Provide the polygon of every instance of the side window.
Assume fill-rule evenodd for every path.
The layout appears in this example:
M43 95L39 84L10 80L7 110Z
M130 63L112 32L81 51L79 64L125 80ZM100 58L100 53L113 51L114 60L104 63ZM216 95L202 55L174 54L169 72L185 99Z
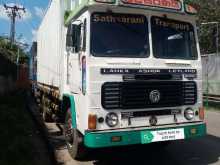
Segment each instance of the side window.
M86 41L87 35L86 37L87 31L87 22L85 18L83 26L83 43L82 50L85 51L86 51Z

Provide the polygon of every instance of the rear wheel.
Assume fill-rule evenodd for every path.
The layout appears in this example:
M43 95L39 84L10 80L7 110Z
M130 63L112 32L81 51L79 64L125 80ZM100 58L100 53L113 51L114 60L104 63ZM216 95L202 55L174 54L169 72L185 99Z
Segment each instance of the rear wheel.
M77 130L77 129L72 127L72 117L70 109L68 109L66 113L64 129L64 134L66 142L67 147L70 154L73 159L83 159L87 156L88 150L86 148L83 143L83 137Z
M46 100L46 98L43 94L42 99L42 106L41 104L42 108L42 116L44 121L47 122L51 122L52 120L52 114L49 112Z

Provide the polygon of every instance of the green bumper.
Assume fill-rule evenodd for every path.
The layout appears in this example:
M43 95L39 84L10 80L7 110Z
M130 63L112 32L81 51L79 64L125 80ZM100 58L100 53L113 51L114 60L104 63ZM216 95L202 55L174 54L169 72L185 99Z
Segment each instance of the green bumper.
M85 136L84 137L84 143L86 147L93 148L98 148L116 146L121 146L139 144L145 144L147 143L143 141L143 135L142 137L143 132L148 132L153 131L164 130L183 129L184 131L184 139L187 139L199 137L206 135L206 125L205 123L199 124L188 125L186 126L172 127L156 129L148 129L131 131L127 131L107 132L86 132ZM113 136L121 140L115 141L113 142L112 140ZM151 141L147 142L148 143L151 143L149 142Z

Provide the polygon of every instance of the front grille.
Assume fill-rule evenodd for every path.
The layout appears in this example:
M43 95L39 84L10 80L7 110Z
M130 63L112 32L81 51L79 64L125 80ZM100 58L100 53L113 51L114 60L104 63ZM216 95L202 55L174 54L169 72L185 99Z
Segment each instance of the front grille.
M185 81L187 82L179 81L142 81L138 82L108 82L102 85L102 106L106 109L137 109L150 108L173 107L185 105L194 105L197 100L197 90L196 83L192 81ZM150 93L155 90L160 91L160 100L156 103L152 103L149 97Z

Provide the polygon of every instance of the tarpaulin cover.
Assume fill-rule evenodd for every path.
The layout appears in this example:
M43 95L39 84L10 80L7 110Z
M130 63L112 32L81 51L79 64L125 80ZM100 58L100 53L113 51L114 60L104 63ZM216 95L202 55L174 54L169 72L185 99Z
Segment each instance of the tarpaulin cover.
M204 56L202 57L203 73L203 88L204 94L215 95L220 95L220 56L216 56L215 54L211 54L211 55Z

